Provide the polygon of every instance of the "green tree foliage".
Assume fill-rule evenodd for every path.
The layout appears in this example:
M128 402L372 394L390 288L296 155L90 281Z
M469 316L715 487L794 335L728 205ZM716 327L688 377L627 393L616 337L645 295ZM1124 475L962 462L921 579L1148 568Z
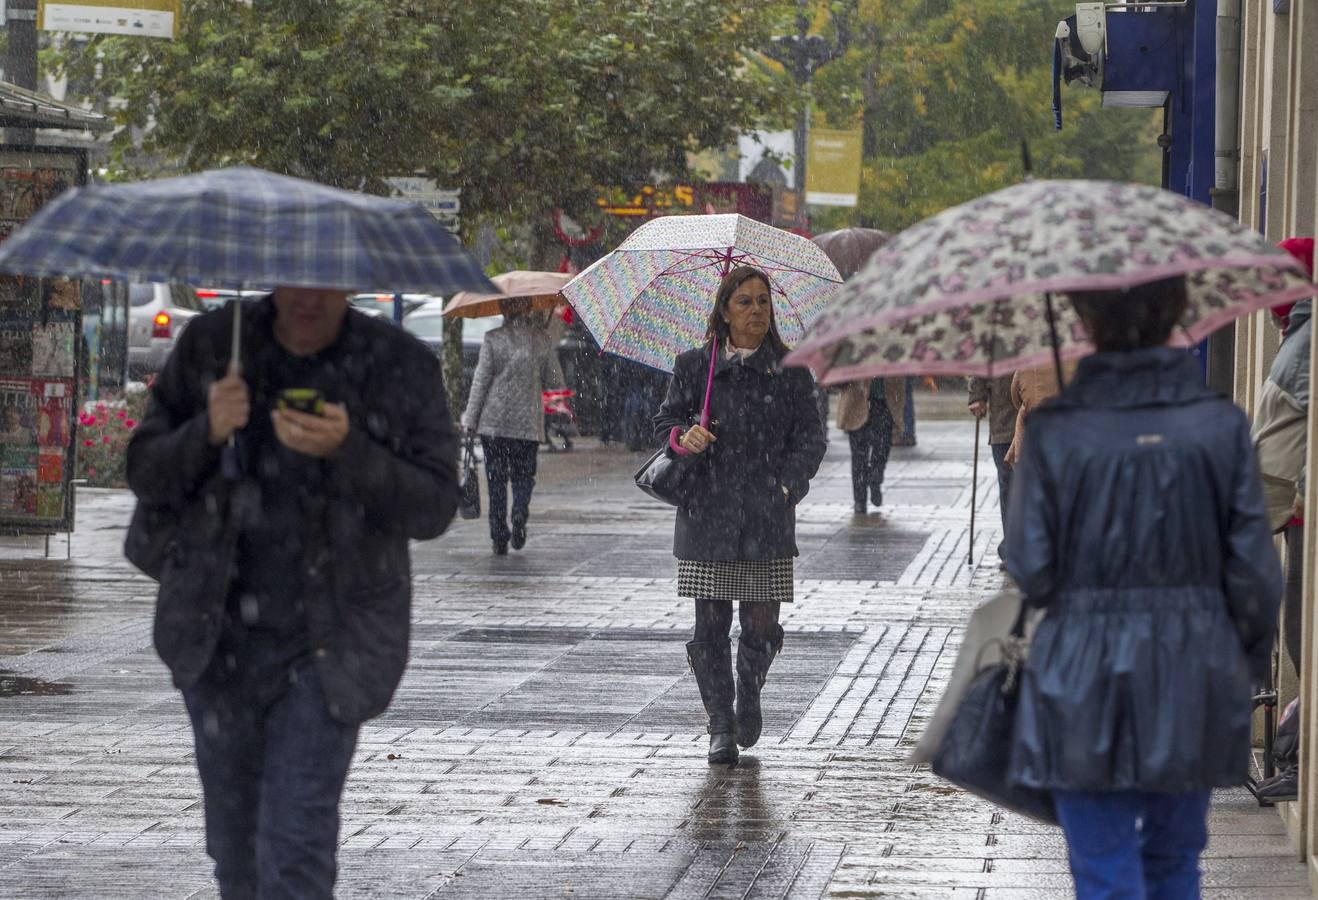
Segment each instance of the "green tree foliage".
M1113 178L1157 183L1161 168L1155 142L1162 114L1143 110L1101 110L1097 91L1063 88L1065 130L1053 130L1051 107L1051 39L1058 20L1067 14L1067 5L1045 0L860 0L848 26L852 31L847 56L820 71L813 86L816 105L832 122L863 120L865 153L858 210L830 210L815 219L818 228L855 221L894 231L967 199L1018 182L1022 176L1021 141L1028 141L1036 176Z
M780 14L778 2L749 5L739 0L483 0L478 4L447 0L188 0L176 42L100 36L66 49L59 61L79 83L94 83L100 96L118 98L113 114L136 129L116 138L123 158L143 150L192 170L239 162L355 188L378 191L379 177L423 171L463 191L464 209L515 221L557 206L579 209L591 201L596 184L643 184L657 171L684 178L687 150L733 143L738 133L784 115L792 91L785 81L746 63L745 48L763 45Z

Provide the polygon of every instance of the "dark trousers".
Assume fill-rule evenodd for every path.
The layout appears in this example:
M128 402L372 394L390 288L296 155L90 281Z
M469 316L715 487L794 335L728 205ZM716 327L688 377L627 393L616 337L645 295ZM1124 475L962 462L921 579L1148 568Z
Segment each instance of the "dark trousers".
M1208 842L1207 814L1211 797L1210 791L1167 794L1130 791L1109 792L1055 792L1058 815L1067 840L1070 864L1078 900L1199 900L1199 857Z
M497 543L506 543L509 539L507 488L510 481L512 488L512 521L514 525L525 525L529 517L529 509L537 469L538 445L535 441L481 436L489 495L489 518L491 538Z
M1303 525L1293 525L1285 528L1285 575L1283 599L1284 643L1298 677L1300 673L1302 642L1301 626L1304 613L1303 574Z
M848 434L851 450L851 469L854 501L858 505L866 504L868 497L879 491L882 485L893 442L894 422L885 402L870 401L869 418L864 426Z
M777 643L777 626L781 607L777 601L738 602L738 613L742 632L741 640L756 646L767 646ZM699 642L728 641L733 615L733 605L732 600L698 599L694 602L696 615L693 640Z
M1005 459L1010 443L989 444L997 473L1000 514L1004 536L1007 529L1007 514L1012 476L1012 468L1006 464ZM1004 544L1000 542L997 550L999 557L1003 558Z
M199 682L182 693L194 731L197 765L203 789L207 850L215 862L215 874L223 900L332 897L336 874L340 799L359 731L330 717L318 674L305 652L290 660L287 642L269 632L222 643Z

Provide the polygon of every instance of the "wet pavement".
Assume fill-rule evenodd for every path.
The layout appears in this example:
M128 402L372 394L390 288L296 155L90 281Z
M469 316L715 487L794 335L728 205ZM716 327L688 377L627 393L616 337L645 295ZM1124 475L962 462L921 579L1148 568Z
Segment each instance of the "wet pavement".
M996 810L903 761L947 680L967 612L1000 584L995 557L980 561L1000 540L991 460L981 458L974 567L967 565L972 427L962 422L920 422L918 448L894 450L881 514L852 516L846 440L834 430L828 457L799 513L798 601L785 611L786 646L765 690L765 736L736 768L706 766L703 712L682 650L692 622L688 602L676 599L670 511L644 498L629 483L641 456L583 441L572 454L543 454L526 550L492 557L484 522L457 522L446 537L414 546L415 606L411 664L389 713L365 726L343 804L340 897L918 897L1057 898L1071 895L1059 832ZM53 538L48 559L41 539L0 539L0 897L213 897L190 736L182 705L149 645L153 584L135 573L118 552L132 503L123 492L83 490L73 539ZM1205 897L1309 897L1304 867L1290 851L1279 817L1238 790L1215 798Z

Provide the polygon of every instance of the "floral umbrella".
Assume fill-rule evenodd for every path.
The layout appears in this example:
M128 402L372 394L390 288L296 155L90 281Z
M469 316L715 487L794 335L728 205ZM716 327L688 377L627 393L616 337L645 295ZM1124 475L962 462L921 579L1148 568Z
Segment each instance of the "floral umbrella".
M804 237L734 214L666 216L646 222L611 253L580 274L561 290L603 350L669 372L677 354L703 342L706 324L718 285L729 269L743 264L758 267L770 277L778 329L789 344L799 340L843 280L825 253Z
M945 211L907 229L873 255L866 266L841 289L786 362L809 366L824 384L895 374L961 374L990 376L1046 363L1052 357L1078 357L1093 350L1068 302L1052 302L1050 295L1083 290L1118 289L1178 275L1186 275L1189 303L1175 341L1191 346L1225 323L1254 310L1315 293L1296 261L1232 218L1172 192L1149 186L1109 182L1040 180L1021 183Z

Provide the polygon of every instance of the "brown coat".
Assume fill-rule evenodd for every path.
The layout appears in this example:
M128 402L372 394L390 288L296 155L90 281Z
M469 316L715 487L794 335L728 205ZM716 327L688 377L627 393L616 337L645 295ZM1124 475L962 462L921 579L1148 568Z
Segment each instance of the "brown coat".
M840 393L837 409L836 420L838 428L848 433L860 430L869 420L869 396L871 380L866 379L845 384ZM904 434L904 418L903 414L906 398L905 377L896 376L884 379L885 402L894 420L894 436Z
M989 444L1010 444L1014 438L1017 411L1012 399L1011 390L1013 375L1009 373L991 378L973 377L968 379L968 403L983 402L988 404Z
M1011 388L1011 399L1017 410L1014 436L1006 458L1007 462L1014 465L1019 456L1025 428L1027 414L1042 403L1060 392L1060 388L1057 382L1055 365L1050 362L1045 365L1017 372L1013 377ZM1079 360L1071 360L1062 364L1063 379L1068 383L1073 379Z

